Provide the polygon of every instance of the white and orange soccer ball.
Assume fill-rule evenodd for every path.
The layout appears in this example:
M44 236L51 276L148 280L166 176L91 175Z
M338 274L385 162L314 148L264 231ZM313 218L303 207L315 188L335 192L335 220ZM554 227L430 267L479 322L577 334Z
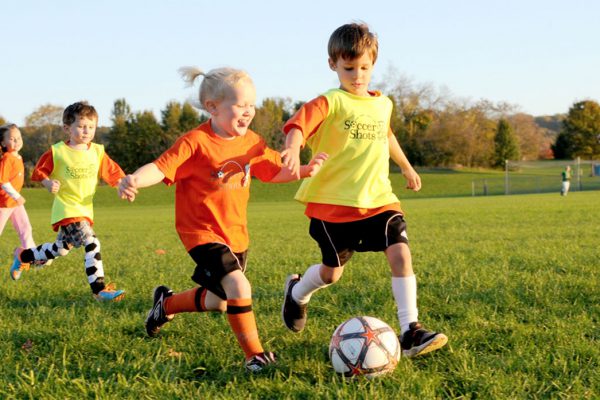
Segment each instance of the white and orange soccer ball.
M401 353L401 347L395 332L391 327L384 322L376 318L367 316L360 316L351 318L339 325L334 332L329 347L329 356L335 371L347 377L362 375L370 378L392 372L399 361Z

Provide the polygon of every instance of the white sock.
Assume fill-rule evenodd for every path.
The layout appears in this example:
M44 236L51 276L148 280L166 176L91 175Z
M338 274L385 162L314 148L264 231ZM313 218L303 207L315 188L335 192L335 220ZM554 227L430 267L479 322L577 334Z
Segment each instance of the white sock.
M308 303L313 293L322 288L329 286L331 284L325 284L320 276L320 270L321 264L317 264L309 267L298 283L292 288L292 298L299 304L304 304Z
M408 277L392 277L392 291L397 307L397 313L402 334L409 329L409 324L412 322L418 321L417 296L417 291L416 276L413 275Z

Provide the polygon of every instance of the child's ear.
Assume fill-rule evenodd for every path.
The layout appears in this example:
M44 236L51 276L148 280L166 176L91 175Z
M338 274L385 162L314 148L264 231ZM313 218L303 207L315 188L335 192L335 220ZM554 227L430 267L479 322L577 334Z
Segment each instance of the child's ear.
M205 102L205 108L211 115L215 115L217 111L216 102L211 100L209 100Z
M69 130L70 126L66 124L63 124L63 131L68 134L70 133Z
M335 63L331 58L328 58L328 63L331 70L335 71L336 68Z

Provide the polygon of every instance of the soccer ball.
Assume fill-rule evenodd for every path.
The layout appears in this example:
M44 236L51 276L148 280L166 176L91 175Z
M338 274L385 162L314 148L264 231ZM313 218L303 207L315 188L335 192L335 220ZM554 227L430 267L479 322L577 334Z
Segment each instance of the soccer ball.
M329 348L329 356L335 371L347 377L362 375L370 378L392 372L395 368L400 358L401 350L399 341L393 329L384 322L376 318L367 316L350 318L337 327L332 336Z

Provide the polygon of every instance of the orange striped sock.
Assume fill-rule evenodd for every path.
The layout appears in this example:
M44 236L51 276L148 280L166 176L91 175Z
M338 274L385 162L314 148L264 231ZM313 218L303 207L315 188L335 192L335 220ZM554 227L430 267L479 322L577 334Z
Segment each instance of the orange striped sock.
M206 311L205 305L206 289L202 287L198 287L182 292L173 294L173 295L165 299L164 304L165 311L167 315L176 314L184 312L199 312Z
M231 327L241 347L245 354L247 359L255 355L264 351L260 342L259 338L254 314L252 310L252 299L227 299L227 317Z

